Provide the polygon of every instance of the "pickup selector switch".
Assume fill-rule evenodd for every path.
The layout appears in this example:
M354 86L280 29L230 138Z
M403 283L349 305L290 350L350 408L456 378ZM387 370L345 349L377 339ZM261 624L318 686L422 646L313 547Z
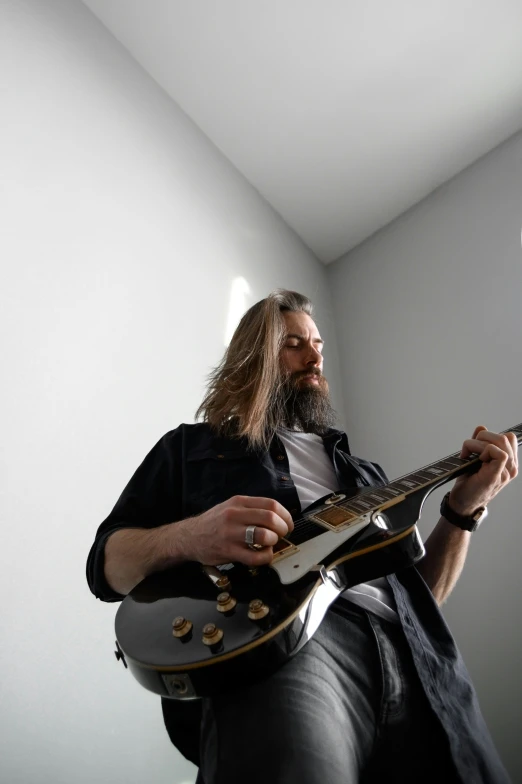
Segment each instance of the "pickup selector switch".
M216 581L216 587L217 587L224 591L228 591L230 589L231 585L229 578L225 575L221 575Z

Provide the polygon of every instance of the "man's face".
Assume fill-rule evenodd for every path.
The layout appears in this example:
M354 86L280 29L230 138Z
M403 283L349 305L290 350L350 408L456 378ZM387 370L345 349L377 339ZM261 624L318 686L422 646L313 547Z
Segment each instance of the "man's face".
M287 333L281 352L281 362L284 369L288 371L292 380L301 388L319 388L321 384L321 379L323 363L322 351L323 343L317 328L311 317L302 312L293 312L283 311L282 315L285 321Z
M286 336L280 356L284 377L280 389L280 423L289 429L300 430L311 433L322 434L335 423L335 412L330 404L328 384L322 373L323 360L322 353L323 342L314 321L305 313L283 311L286 328Z

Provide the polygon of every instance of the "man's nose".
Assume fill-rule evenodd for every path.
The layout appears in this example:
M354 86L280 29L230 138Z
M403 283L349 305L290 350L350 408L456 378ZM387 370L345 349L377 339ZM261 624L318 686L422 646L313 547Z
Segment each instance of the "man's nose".
M316 348L312 346L310 349L309 354L307 360L307 364L320 365L322 360L322 356L320 352Z

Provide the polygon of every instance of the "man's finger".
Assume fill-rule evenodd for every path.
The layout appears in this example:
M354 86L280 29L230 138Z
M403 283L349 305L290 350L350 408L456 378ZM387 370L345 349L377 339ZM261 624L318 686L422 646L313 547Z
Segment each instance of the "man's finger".
M271 547L265 547L260 550L252 550L246 547L237 549L234 560L249 566L260 566L268 564L273 560L273 548Z
M479 433L483 431L487 431L487 427L482 425L480 425L476 427L472 436L473 439L476 439Z
M515 434L509 433L502 434L482 430L477 437L477 440L494 444L502 450L507 452L510 460L510 466L516 464L518 447L516 442L516 438ZM513 442L514 439L515 445Z
M475 438L471 439L466 439L463 444L460 456L465 459L466 458L473 454L479 455L483 452L486 447L485 441L480 441Z
M235 499L245 507L253 509L262 509L275 512L280 517L284 520L287 525L290 532L294 530L294 523L290 512L278 502L273 499L264 497L244 496L236 496Z
M515 460L515 456L511 439L506 435L494 433L483 429L478 433L476 438L468 439L464 441L461 453L461 458L466 458L474 453L480 455L484 450L486 444L492 444L496 446L506 453L511 461Z
M282 519L277 513L269 510L252 507L243 507L230 508L228 519L237 525L237 535L240 539L244 537L244 529L248 526L255 526L269 530L274 531L278 537L283 537L287 536L289 529L286 520Z

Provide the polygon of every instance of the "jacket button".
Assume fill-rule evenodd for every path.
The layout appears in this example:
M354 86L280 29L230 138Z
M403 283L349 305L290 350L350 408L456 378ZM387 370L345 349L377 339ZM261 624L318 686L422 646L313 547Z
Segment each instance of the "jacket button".
M219 454L218 453L217 458L222 459L224 458L224 455L223 454Z
M277 455L277 459L280 460L284 460L285 458L285 456L283 455Z
M283 481L288 481L289 479L290 478L286 476L282 476L281 479Z

